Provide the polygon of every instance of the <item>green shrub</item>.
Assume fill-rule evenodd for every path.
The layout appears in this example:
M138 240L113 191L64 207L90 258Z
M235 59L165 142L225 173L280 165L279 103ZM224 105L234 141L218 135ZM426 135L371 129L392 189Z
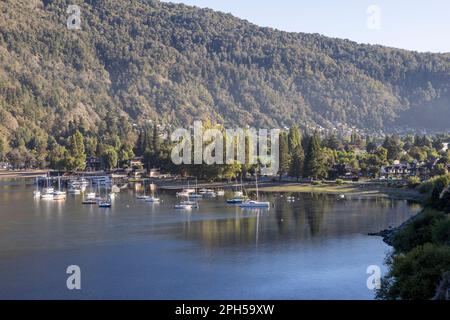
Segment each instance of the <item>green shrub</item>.
M432 239L435 244L450 245L450 219L446 219L441 221L436 222L432 229Z
M343 185L344 184L344 180L340 179L338 179L334 182L338 185Z
M320 185L323 183L320 181L314 181L313 180L312 185Z
M395 234L393 240L393 247L399 252L407 252L418 246L433 242L432 231L435 224L445 219L445 215L441 212L436 211L429 209L427 209L402 229Z
M395 256L390 262L390 272L382 279L381 288L375 296L379 299L395 299L420 300L431 299L435 295L436 289L440 281L443 274L450 269L450 246L439 246L431 244L424 244L426 245L417 247L408 253Z
M434 185L432 180L427 180L429 181L424 182L420 185L418 187L419 192L423 194L426 194L431 192L433 188Z
M423 183L418 187L419 192L425 194L429 194L429 196L428 203L432 205L433 205L434 200L435 202L439 197L440 193L450 184L450 174L445 174L447 175L443 175L435 177L434 177Z
M413 176L414 177L409 177L407 181L408 188L413 189L420 185L421 183L421 181L419 177Z

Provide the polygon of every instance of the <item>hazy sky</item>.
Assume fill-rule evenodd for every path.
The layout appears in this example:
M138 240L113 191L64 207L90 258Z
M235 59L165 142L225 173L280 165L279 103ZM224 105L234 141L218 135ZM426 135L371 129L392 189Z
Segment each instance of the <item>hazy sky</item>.
M299 32L318 33L328 36L348 39L363 43L381 44L394 47L421 51L444 52L450 52L450 0L374 0L370 1L364 0L271 0L173 0L169 2L180 2L201 7L206 7L232 14L261 26L273 27L282 30Z

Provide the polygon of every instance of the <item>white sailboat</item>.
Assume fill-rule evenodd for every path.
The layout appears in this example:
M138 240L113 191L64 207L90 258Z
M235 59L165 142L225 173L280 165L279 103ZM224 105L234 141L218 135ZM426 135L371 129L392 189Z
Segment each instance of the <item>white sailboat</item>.
M53 192L53 200L65 200L66 198L66 192L62 191L61 192L60 178L58 175L58 190Z
M195 209L199 208L198 202L194 201L191 201L189 198L189 196L186 196L187 200L183 201L182 201L178 204L177 204L173 207L176 209L188 210Z
M189 193L189 198L192 199L199 199L203 198L203 195L200 190L200 193L197 192L198 188L198 182L196 178L196 186L193 193Z
M240 204L239 203L239 207L244 208L269 208L270 206L270 202L263 202L259 201L259 197L258 184L257 173L255 182L256 186L256 200L247 200Z
M41 196L41 191L39 189L39 181L37 177L35 180L36 188L37 189L33 191L33 195L36 199L37 198Z
M97 196L95 192L92 192L92 179L90 182L90 186L89 191L85 196L85 197L82 202L82 204L90 205L97 204Z
M100 208L111 208L112 204L112 202L108 192L107 187L105 191L106 195L106 196L100 200L99 205Z
M239 205L245 202L246 201L246 197L244 195L243 189L242 176L241 179L240 190L235 191L234 193L234 197L231 199L229 199L226 201L228 204ZM237 184L237 180L236 178L236 182Z
M149 199L150 197L146 195L146 183L144 179L143 182L143 194L139 195L138 195L135 197L139 200L145 200L145 201Z
M40 194L41 199L48 200L53 200L53 198L54 188L49 185L49 179L47 176L46 181L46 187L42 190L41 195Z
M152 191L152 196L151 196L147 199L144 201L151 203L159 203L160 201L161 200L157 197L155 197L154 190L153 186L151 189Z

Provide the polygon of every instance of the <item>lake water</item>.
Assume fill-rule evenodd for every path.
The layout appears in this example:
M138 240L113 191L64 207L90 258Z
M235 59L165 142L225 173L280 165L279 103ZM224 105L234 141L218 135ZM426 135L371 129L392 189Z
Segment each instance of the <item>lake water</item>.
M178 200L170 193L160 193L162 203L154 205L136 200L134 190L123 191L114 201L112 209L101 209L96 206L82 206L80 196L69 196L65 202L34 200L32 194L33 188L20 182L10 183L0 180L0 299L265 299L373 299L375 293L366 287L368 265L378 265L384 270L383 261L390 248L378 237L367 236L368 233L399 225L418 211L419 207L404 201L356 197L337 202L335 196L298 194L295 202L289 203L280 194L264 195L274 206L268 210L245 210L226 204L223 198L200 201L200 208L190 212L173 210L173 206ZM78 265L81 269L81 290L68 290L66 285L68 265Z

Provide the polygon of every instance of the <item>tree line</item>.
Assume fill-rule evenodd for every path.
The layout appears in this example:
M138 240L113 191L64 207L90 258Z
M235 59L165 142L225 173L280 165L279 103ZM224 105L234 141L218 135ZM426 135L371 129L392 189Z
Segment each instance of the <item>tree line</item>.
M9 162L13 168L48 168L59 170L79 171L86 169L87 160L94 158L102 169L128 168L132 157L142 157L144 169L159 168L163 171L174 174L194 176L205 180L224 179L232 179L242 175L255 174L258 164L248 164L249 141L246 137L246 164L190 165L174 165L171 159L171 153L174 143L169 140L170 132L156 124L148 124L138 127L126 126L126 120L120 121L113 117L106 119L105 124L98 129L102 135L96 135L78 123L71 123L66 131L59 137L37 135L25 128L18 128L8 140L0 139L0 160ZM290 177L299 180L305 178L317 180L326 179L334 179L342 173L340 168L345 168L363 177L375 178L379 175L381 166L390 164L396 160L403 162L434 162L432 175L446 174L448 168L450 155L448 150L444 151L444 143L448 143L450 136L445 134L432 136L420 135L409 135L405 136L389 135L383 138L359 135L356 131L344 138L332 133L324 135L314 132L302 131L298 125L294 125L288 130L281 130L279 138L279 179ZM223 127L206 122L205 128L218 128L224 131Z

